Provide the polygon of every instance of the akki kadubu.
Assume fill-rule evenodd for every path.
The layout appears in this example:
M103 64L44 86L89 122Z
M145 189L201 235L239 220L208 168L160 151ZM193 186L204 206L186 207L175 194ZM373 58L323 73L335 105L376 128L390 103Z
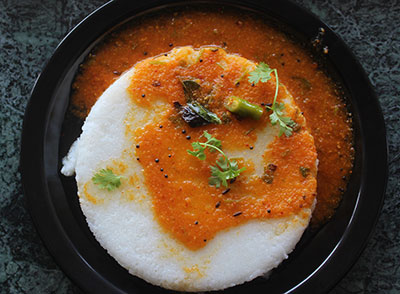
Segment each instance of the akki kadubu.
M183 9L135 19L110 33L87 57L74 80L70 111L85 121L81 134L63 160L62 172L69 176L75 174L80 204L89 226L98 241L117 262L131 273L155 285L179 291L210 291L228 288L267 274L281 263L295 247L307 226L318 228L331 218L340 202L352 169L353 156L351 120L340 88L305 45L278 26L249 14L225 10L215 11Z

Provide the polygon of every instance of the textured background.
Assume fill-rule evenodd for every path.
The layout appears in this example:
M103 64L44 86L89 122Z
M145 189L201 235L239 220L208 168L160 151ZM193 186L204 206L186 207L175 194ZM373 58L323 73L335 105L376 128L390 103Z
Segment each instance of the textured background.
M49 255L38 236L27 211L22 192L18 168L19 160L20 138L25 107L35 80L49 57L63 36L86 15L104 2L99 0L82 1L78 0L26 0L20 1L0 0L0 151L0 293L81 293L62 272ZM382 107L387 127L389 150L389 178L386 199L377 227L363 254L353 268L331 293L400 293L400 215L398 211L400 207L399 193L400 189L400 106L400 1L367 0L363 1L326 0L316 1L295 0L298 4L310 10L330 26L349 45L364 67L375 89Z

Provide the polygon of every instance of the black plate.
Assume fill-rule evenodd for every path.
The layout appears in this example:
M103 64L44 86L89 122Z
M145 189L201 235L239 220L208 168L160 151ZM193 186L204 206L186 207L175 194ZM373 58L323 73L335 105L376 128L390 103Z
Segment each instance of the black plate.
M36 83L26 110L23 128L21 158L22 181L29 209L39 234L56 261L70 278L85 291L94 293L157 293L166 291L148 284L140 279L132 276L115 262L99 245L89 230L79 207L74 180L61 177L59 173L60 156L64 156L69 145L79 132L80 124L66 115L72 81L80 63L97 42L111 29L131 18L149 11L182 4L176 1L139 1L123 0L107 3L85 19L61 42ZM310 39L315 37L320 27L325 29L323 43L329 47L328 60L341 80L349 98L348 104L353 116L355 159L355 165L348 189L341 204L332 220L315 234L306 233L288 260L275 271L268 280L261 278L227 290L226 293L273 293L296 292L306 293L325 292L336 284L345 274L360 255L376 222L383 200L387 176L387 149L384 123L379 104L367 77L351 52L339 37L313 15L288 1L255 1L217 1L225 6L251 10L263 15L277 19Z

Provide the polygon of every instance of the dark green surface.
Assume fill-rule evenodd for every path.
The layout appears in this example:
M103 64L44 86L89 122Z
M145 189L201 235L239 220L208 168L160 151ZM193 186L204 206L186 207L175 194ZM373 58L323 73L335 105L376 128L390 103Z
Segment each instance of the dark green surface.
M104 1L96 0L85 1L79 0L52 0L44 1L34 0L14 1L0 0L0 120L1 124L0 151L0 167L1 171L0 192L0 293L80 293L77 287L64 275L45 249L34 228L26 207L22 192L18 168L19 160L20 138L25 107L36 78L59 42L70 29ZM345 41L359 59L370 79L379 98L387 125L389 148L389 181L384 207L376 229L363 254L354 267L331 293L400 293L400 202L399 198L400 186L400 106L400 3L396 1L347 1L339 0L307 1L295 0L302 6L310 10L335 30Z

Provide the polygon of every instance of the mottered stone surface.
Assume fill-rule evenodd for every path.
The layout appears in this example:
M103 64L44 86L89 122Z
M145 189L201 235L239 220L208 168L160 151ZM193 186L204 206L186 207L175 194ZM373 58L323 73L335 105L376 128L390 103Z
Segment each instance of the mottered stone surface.
M58 44L69 30L104 1L97 0L83 1L77 0L0 0L0 189L0 293L81 293L80 289L69 280L55 263L38 236L28 212L22 191L19 161L20 141L24 111L36 78ZM317 1L295 0L294 2L311 11L332 28L347 43L361 63L368 75L379 99L386 122L389 150L389 178L385 202L375 230L359 260L339 284L332 290L330 294L351 293L400 293L400 164L400 2L392 0L387 1L373 0L329 0Z

